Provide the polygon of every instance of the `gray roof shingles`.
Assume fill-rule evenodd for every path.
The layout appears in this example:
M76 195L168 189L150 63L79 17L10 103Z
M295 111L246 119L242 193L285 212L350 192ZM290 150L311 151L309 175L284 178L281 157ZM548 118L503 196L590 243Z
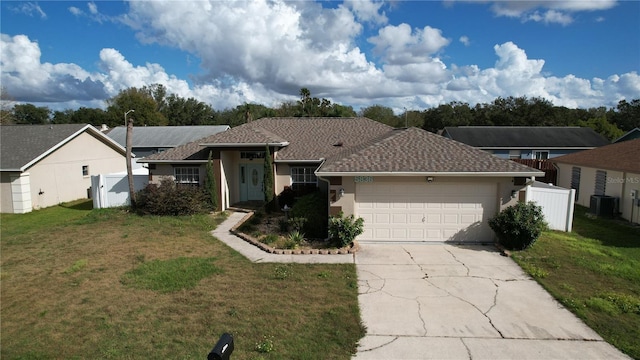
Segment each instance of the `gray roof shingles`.
M369 172L390 173L408 173L412 172L433 173L486 173L537 172L536 170L509 160L501 159L478 149L417 128L395 130L386 137L347 154L340 154L328 159L319 170L320 173L341 173L346 172L365 173Z
M636 173L640 173L640 139L636 139L612 144L594 149L587 150L558 157L552 159L553 162L570 164L609 170Z
M229 125L204 125L200 126L163 126L133 127L132 147L153 148L176 147L229 129ZM126 146L126 127L121 126L112 129L105 134L124 147Z
M590 128L584 127L550 127L502 126L464 126L462 127L446 127L443 134L448 134L452 139L478 148L580 148L587 149L606 145L610 143L607 139Z
M88 125L85 124L59 124L55 125L4 125L0 126L0 168L3 170L15 170L20 169L66 139Z
M239 146L243 144L290 143L278 151L277 160L316 161L340 152L345 148L361 144L373 138L386 134L393 128L366 118L263 118L252 122L241 125L224 132L210 136L180 147L146 157L145 161L157 161L206 159L206 152L200 144L235 144Z
M535 174L536 170L508 160L498 158L483 151L469 146L417 128L397 129L366 118L264 118L194 142L150 156L143 160L151 162L165 162L189 160L207 160L207 146L237 144L240 148L242 144L289 143L278 151L277 161L318 161L326 159L319 172L427 172L526 173Z

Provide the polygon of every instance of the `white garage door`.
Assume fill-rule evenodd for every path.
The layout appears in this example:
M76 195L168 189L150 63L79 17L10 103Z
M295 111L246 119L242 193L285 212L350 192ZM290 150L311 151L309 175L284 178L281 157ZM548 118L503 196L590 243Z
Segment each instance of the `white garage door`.
M364 241L425 241L493 242L493 233L486 221L496 213L497 184L443 183L376 183L371 183L358 183L356 187L356 215L364 219L365 232L357 238Z

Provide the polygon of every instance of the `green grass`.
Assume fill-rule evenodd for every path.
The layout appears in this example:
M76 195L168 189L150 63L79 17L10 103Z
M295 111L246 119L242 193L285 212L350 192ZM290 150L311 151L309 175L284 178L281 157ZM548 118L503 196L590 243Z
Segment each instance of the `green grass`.
M577 206L575 212L573 233L547 231L532 247L524 251L514 252L512 256L521 267L539 282L555 297L596 331L607 341L634 358L640 359L640 288L640 229L621 221L587 217L586 208Z
M210 216L168 217L141 217L121 209L90 210L86 203L52 207L23 215L1 214L0 219L1 232L0 253L1 269L0 336L2 343L0 359L203 359L223 332L230 332L236 340L232 359L349 359L364 332L359 316L355 265L287 264L255 264L209 235L221 219Z
M193 289L198 285L199 281L222 271L214 265L214 258L207 258L182 257L166 260L154 260L150 262L144 263L123 275L121 282L125 285L138 289L148 289L164 293L173 292L185 289Z

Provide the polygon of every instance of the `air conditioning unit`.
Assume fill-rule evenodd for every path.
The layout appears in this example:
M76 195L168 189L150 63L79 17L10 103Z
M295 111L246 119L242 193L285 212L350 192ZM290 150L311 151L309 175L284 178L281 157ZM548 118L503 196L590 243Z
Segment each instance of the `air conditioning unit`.
M610 196L602 195L592 195L590 198L590 213L600 217L613 217L617 210L618 199L614 197Z

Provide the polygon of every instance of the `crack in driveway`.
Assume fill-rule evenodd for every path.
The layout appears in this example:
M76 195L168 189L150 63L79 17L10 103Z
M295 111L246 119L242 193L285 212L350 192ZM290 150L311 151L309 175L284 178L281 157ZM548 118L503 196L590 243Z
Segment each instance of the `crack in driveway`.
M460 296L454 294L446 288L437 285L429 279L428 275L425 271L425 276L423 279L429 284L440 290L442 290L450 296L470 305L486 318L493 329L499 334L501 338L505 338L502 332L497 328L492 319L488 314L497 304L497 301L499 286L493 278L470 276L470 269L464 262L457 258L453 252L446 248L445 251L449 253L453 259L466 269L466 276L462 276L460 277L473 278L480 278L490 280L495 288L493 299L493 303L485 313L474 303ZM403 249L410 257L412 261L424 271L421 265L416 262L415 259L407 249L403 247ZM426 324L424 319L421 313L418 314L425 327L425 334L427 333ZM418 301L419 307L420 309L420 305Z

